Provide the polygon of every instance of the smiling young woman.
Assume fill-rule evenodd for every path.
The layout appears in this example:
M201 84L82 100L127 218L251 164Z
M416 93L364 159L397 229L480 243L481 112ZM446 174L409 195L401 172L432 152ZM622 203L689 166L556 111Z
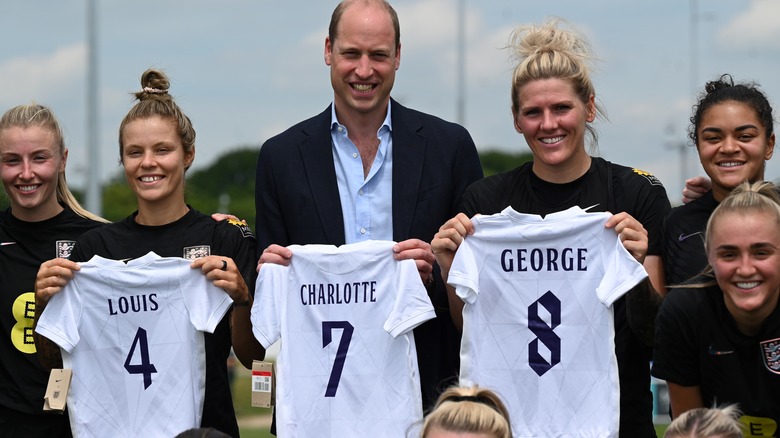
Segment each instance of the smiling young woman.
M780 292L780 198L774 185L766 182L752 183L745 182L732 191L715 209L706 226L705 247L710 267L707 271L684 285L672 289L665 299L659 312L654 353L653 375L668 382L672 413L675 418L689 409L711 406L715 403L737 403L742 413L742 421L758 436L774 434L780 421L780 344L780 308L777 303Z
M232 347L241 363L250 368L253 359L262 359L264 351L252 335L249 316L256 273L256 241L246 224L234 220L216 221L190 207L185 200L185 175L195 157L195 131L190 120L168 93L170 84L166 75L156 70L147 70L141 77L142 90L134 94L138 100L123 120L119 129L119 154L128 184L136 196L138 210L123 220L86 234L77 241L71 260L55 259L41 264L35 289L37 301L43 305L72 279L79 266L74 262L85 262L96 256L116 260L138 259L152 251L161 257L179 257L192 260L191 267L200 271L217 287L228 293L233 301L233 308L220 320L213 333L205 333L205 394L200 427L213 427L232 436L239 435L233 406L227 369L227 360ZM59 351L54 344L39 335L35 341L44 349ZM194 294L206 294L201 290L190 290ZM191 391L203 389L199 386Z

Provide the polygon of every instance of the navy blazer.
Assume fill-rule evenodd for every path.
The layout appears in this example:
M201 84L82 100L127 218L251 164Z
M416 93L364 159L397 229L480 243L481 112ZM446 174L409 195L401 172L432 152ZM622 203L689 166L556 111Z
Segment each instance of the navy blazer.
M341 245L345 243L344 224L333 158L331 134L331 106L321 113L298 124L265 142L259 152L256 176L256 235L260 252L273 243L285 246L293 244L322 244ZM391 109L393 150L392 202L393 240L398 241L414 238L430 242L441 225L457 214L461 196L467 186L482 177L482 169L474 142L466 129L459 125L404 107L393 100ZM440 280L430 294L438 317L418 327L415 332L423 395L426 407L433 403L437 395L458 371L459 337L449 315L446 291Z

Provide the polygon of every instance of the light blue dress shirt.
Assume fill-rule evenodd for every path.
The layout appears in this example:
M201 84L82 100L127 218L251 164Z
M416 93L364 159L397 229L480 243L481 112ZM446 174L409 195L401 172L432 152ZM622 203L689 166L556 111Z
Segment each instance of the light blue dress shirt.
M333 148L333 156L343 216L346 243L353 243L368 240L393 240L392 211L392 140L391 109L388 103L387 115L376 136L380 141L379 148L367 176L364 178L362 160L357 148L348 135L347 128L338 122L334 105L331 106L332 110L331 135Z

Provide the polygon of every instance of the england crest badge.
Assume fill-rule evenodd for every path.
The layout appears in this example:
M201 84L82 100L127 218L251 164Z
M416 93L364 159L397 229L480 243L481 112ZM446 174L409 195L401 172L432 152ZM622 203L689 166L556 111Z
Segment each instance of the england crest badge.
M780 375L780 338L776 338L776 339L764 341L760 343L761 350L765 365L769 371Z

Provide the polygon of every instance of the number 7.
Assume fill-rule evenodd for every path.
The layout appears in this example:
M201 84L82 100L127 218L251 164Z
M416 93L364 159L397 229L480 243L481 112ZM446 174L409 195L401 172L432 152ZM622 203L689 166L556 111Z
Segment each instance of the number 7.
M350 342L355 328L347 321L322 321L322 332L323 349L332 342L332 331L335 329L343 329L342 335L337 350L337 352L326 390L325 397L335 397L347 355Z

